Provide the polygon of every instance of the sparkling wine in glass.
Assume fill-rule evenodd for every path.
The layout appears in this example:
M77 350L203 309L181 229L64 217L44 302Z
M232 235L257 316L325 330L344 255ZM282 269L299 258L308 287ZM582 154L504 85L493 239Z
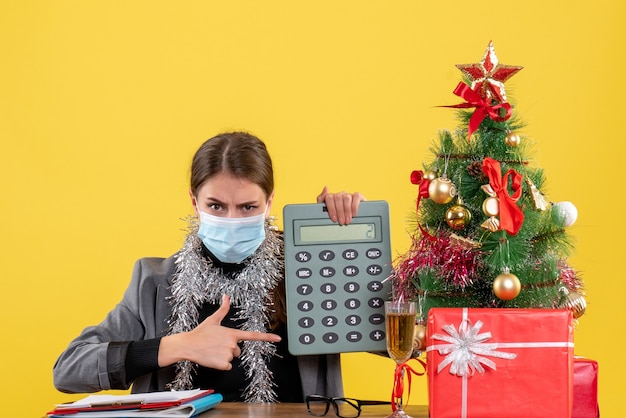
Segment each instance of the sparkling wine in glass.
M415 332L416 306L416 302L394 301L386 301L385 306L386 340L387 351L390 357L399 365L407 361L411 356L413 352ZM402 397L397 397L395 405L395 411L386 418L397 418L399 417L410 418L402 408ZM404 369L401 369L401 374L400 379L404 379Z

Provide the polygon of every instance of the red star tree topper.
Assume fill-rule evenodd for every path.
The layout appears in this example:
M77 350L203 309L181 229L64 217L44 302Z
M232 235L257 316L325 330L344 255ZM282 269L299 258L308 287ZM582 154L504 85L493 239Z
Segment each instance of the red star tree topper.
M455 66L472 80L471 88L485 99L493 99L500 103L506 102L506 96L504 87L504 83L511 77L523 68L522 66L512 66L499 64L492 41L490 41L483 57L479 63L469 64L460 64Z

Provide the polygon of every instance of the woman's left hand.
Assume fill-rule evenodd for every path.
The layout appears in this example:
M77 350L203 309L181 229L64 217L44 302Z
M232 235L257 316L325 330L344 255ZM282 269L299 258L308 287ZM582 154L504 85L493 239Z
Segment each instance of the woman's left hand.
M329 193L326 185L316 199L318 203L325 203L327 208L330 219L334 222L344 225L350 224L353 217L356 216L360 202L367 200L360 192L350 193L345 192L333 193Z

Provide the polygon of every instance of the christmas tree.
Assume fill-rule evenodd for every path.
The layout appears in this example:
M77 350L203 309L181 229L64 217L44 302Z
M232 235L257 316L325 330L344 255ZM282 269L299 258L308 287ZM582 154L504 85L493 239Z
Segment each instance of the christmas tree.
M568 227L575 222L577 215L576 207L568 202L551 203L542 191L545 181L543 170L530 164L531 141L518 133L523 126L517 119L513 106L507 100L504 83L523 68L499 63L491 41L480 63L457 66L465 77L454 91L465 103L442 107L456 108L459 126L455 131L441 131L431 150L433 155L432 161L423 163L423 169L411 172L411 182L418 187L415 215L410 221L414 229L411 248L395 261L391 278L396 299L418 299L423 320L431 307L545 308L568 308L576 319L584 313L586 303L580 274L566 261L573 249L572 239L568 234Z

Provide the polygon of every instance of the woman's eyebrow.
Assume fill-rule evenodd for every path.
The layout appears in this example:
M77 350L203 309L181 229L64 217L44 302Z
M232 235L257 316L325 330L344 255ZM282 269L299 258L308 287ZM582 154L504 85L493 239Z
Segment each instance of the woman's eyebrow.
M256 200L252 201L244 202L237 204L238 207L251 206L258 206L259 204L258 200Z
M224 202L216 198L209 196L204 199L206 203L216 203L222 205L224 205Z

